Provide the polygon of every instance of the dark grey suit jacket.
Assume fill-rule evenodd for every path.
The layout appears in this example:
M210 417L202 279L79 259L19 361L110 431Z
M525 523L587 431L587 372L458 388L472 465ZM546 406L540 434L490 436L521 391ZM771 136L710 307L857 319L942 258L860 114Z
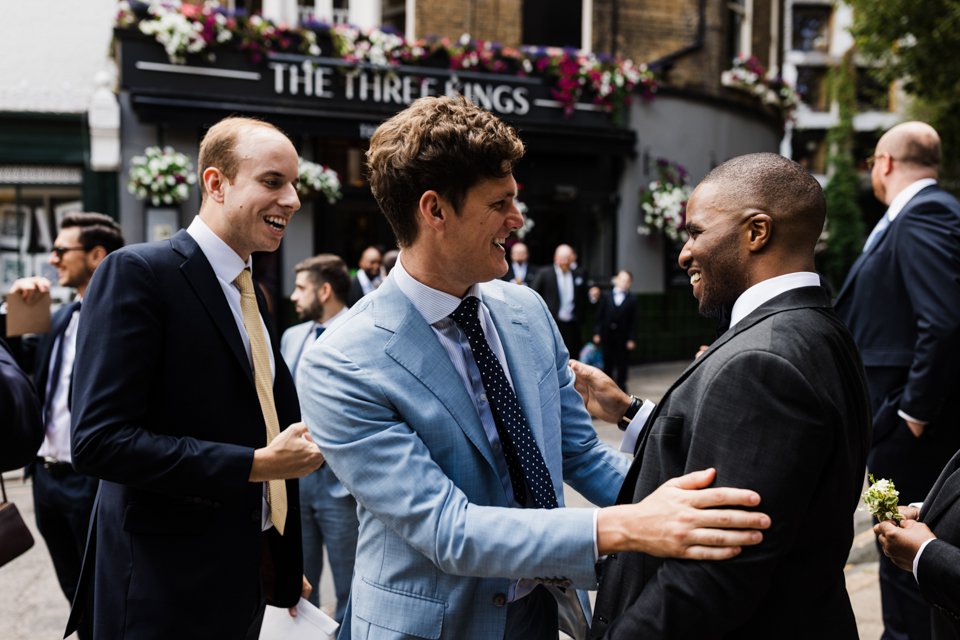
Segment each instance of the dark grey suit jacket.
M938 539L928 544L921 556L917 571L920 590L924 597L932 606L932 627L934 640L960 639L960 451L948 463L925 501L919 519L930 527Z
M853 537L852 514L859 499L870 435L870 411L862 364L848 331L834 314L828 295L820 286L789 290L762 305L723 335L681 375L662 400L645 427L635 459L619 497L619 502L638 502L671 477L712 466L717 469L716 486L746 487L760 492L762 510L773 518L762 544L746 548L735 559L722 562L666 560L637 553L616 554L605 561L591 635L606 638L857 638L856 622L845 588L843 569Z

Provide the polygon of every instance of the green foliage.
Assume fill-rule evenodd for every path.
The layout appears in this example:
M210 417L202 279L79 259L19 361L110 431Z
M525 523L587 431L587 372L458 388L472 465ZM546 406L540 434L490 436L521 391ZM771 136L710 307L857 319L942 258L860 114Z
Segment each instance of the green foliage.
M837 291L850 268L862 249L864 235L861 214L858 204L859 180L852 151L854 138L853 117L856 107L856 74L852 48L844 57L841 63L831 70L830 82L833 96L839 107L839 122L828 133L828 183L825 189L827 213L827 247L819 257L819 268Z
M960 106L960 27L960 1L952 0L845 0L853 8L854 20L852 29L859 52L869 60L877 63L874 72L878 78L885 82L903 79L905 91L921 100L911 116L929 123L940 132L944 153L944 163L941 169L941 179L948 188L960 186L960 160L956 151L960 146L960 123L956 117Z

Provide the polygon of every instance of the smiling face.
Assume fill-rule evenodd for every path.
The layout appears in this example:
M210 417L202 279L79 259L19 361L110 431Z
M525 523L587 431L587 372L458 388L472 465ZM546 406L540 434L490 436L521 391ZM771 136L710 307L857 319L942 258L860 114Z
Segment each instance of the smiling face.
M734 214L725 208L718 186L710 183L704 183L697 188L688 201L686 211L688 238L681 251L678 261L681 267L688 272L694 296L699 302L699 312L706 317L716 317L724 307L731 307L741 293L748 288L748 275L744 263L742 226Z
M279 246L286 226L300 205L296 190L298 175L298 155L291 142L281 132L262 126L249 126L238 137L235 152L239 161L236 175L232 181L214 167L206 169L203 176L207 192L201 215L214 232L245 260L255 251L275 251Z
M67 249L60 258L52 251L48 262L56 268L58 275L58 281L61 286L77 288L82 292L90 280L98 263L91 255L91 253L82 248L80 240L81 229L77 227L69 227L61 230L58 234L54 243L54 247Z
M512 174L501 178L482 180L468 190L458 215L453 213L452 203L444 199L440 199L445 209L449 211L444 227L442 242L445 266L450 272L454 295L461 295L472 285L504 276L508 269L504 244L510 233L523 226L523 216L514 203L518 188Z

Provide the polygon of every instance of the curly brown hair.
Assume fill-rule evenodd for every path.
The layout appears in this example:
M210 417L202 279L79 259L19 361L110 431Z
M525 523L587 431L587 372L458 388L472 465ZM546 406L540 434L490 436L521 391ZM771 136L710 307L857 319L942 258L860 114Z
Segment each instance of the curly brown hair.
M418 235L417 209L422 193L433 189L452 203L458 213L469 189L481 181L510 175L526 149L515 130L492 114L474 105L461 96L451 97L423 97L380 125L372 137L366 156L372 192L393 230L400 247L412 246Z

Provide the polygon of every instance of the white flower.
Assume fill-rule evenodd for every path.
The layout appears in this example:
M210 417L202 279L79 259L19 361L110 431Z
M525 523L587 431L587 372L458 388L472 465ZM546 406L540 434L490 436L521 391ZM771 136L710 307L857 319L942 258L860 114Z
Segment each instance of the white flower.
M896 489L893 482L887 479L875 480L874 476L870 473L869 478L871 485L862 493L862 500L865 509L880 521L889 520L899 522L902 518L897 508L899 493Z
M331 205L342 197L341 186L338 174L334 170L319 164L299 158L299 181L297 189L301 195L322 194Z
M146 148L144 156L135 156L131 160L128 176L128 190L138 198L144 200L149 199L154 205L179 203L189 198L189 185L195 184L196 176L192 169L192 164L186 155L177 152L170 146L161 149L155 146Z

